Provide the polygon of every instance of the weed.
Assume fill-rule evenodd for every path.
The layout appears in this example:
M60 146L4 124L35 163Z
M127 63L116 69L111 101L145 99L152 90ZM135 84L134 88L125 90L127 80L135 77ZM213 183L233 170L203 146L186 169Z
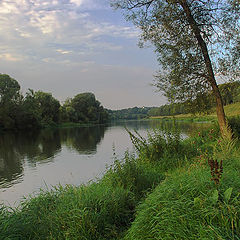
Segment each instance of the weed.
M211 180L218 186L223 173L223 162L221 159L220 164L217 160L209 159L208 162L209 165L211 170L211 176L212 176Z

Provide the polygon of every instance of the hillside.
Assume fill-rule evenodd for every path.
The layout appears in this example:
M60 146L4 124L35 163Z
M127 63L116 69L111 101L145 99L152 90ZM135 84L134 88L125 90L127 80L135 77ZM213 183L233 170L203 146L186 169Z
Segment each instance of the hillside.
M215 109L213 108L210 114L198 114L194 115L189 113L190 114L184 114L174 115L175 118L184 119L200 119L207 120L214 119L218 116L216 116ZM224 109L227 117L231 117L240 116L240 102L236 102L238 103L235 103L224 106ZM173 116L154 116L149 118L156 119L169 118L173 118Z

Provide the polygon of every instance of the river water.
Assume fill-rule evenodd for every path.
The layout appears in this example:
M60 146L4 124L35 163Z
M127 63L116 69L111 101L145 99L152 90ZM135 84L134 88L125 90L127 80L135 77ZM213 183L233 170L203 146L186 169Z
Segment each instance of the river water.
M130 121L112 124L107 126L99 126L58 129L46 129L39 131L28 131L16 133L1 133L0 138L0 203L10 206L17 206L22 199L30 194L34 195L38 193L40 189L49 189L59 184L63 185L70 184L78 185L101 177L106 170L106 167L112 165L115 156L121 160L126 150L133 151L133 146L125 127L131 131L137 130L141 135L145 136L154 129L173 129L173 122L169 121L153 120L147 121ZM181 132L181 136L185 137L195 130L199 130L208 126L206 123L176 123Z

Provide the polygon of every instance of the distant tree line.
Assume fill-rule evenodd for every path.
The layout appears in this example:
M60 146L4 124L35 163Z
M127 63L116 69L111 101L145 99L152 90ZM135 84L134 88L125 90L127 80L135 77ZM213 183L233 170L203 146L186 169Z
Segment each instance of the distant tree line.
M159 107L151 108L148 113L149 116L168 116L173 115L190 113L194 114L199 113L210 113L213 109L214 108L216 103L215 102L212 92L211 91L207 93L199 93L194 100L188 100L184 102L180 103L173 103L164 105ZM233 81L235 82L230 82L222 84L219 85L219 89L222 96L224 106L230 104L238 102L240 102L240 81Z
M111 120L123 120L121 119L129 120L133 120L142 119L148 117L148 112L153 108L151 107L132 107L134 108L129 108L118 110L108 110L108 112L110 116Z
M72 98L67 99L63 105L49 93L38 91L28 90L24 96L20 91L20 86L17 81L6 74L0 74L0 129L15 129L38 128L43 126L68 122L81 123L104 123L108 121L108 113L101 105L99 101L97 101L93 93L81 93Z
M209 113L214 110L215 106L215 100L213 95L211 91L209 92L199 93L194 100L188 100L184 102L181 102L166 104L159 107L137 107L129 108L118 110L107 110L109 114L111 120L136 120L146 118L150 116L169 116L174 115L192 113L190 114L205 113ZM233 103L240 102L240 81L233 81L235 82L230 82L219 85L219 89L222 96L224 106Z

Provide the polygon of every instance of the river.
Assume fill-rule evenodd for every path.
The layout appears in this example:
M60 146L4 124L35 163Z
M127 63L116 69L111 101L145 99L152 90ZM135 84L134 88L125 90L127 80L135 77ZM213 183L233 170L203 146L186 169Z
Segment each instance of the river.
M113 163L115 157L121 159L126 150L132 151L134 150L128 134L125 128L126 127L131 131L137 130L141 135L145 136L154 129L173 129L173 122L169 121L152 120L146 121L129 121L112 124L105 126L101 125L89 127L68 128L60 129L46 129L38 131L27 131L15 133L1 133L0 138L0 203L10 206L17 206L22 199L30 194L34 195L38 193L40 189L50 189L59 184L63 185L70 184L78 185L101 177L109 166ZM195 130L199 130L209 125L205 123L179 123L178 121L177 126L180 130L183 138Z

